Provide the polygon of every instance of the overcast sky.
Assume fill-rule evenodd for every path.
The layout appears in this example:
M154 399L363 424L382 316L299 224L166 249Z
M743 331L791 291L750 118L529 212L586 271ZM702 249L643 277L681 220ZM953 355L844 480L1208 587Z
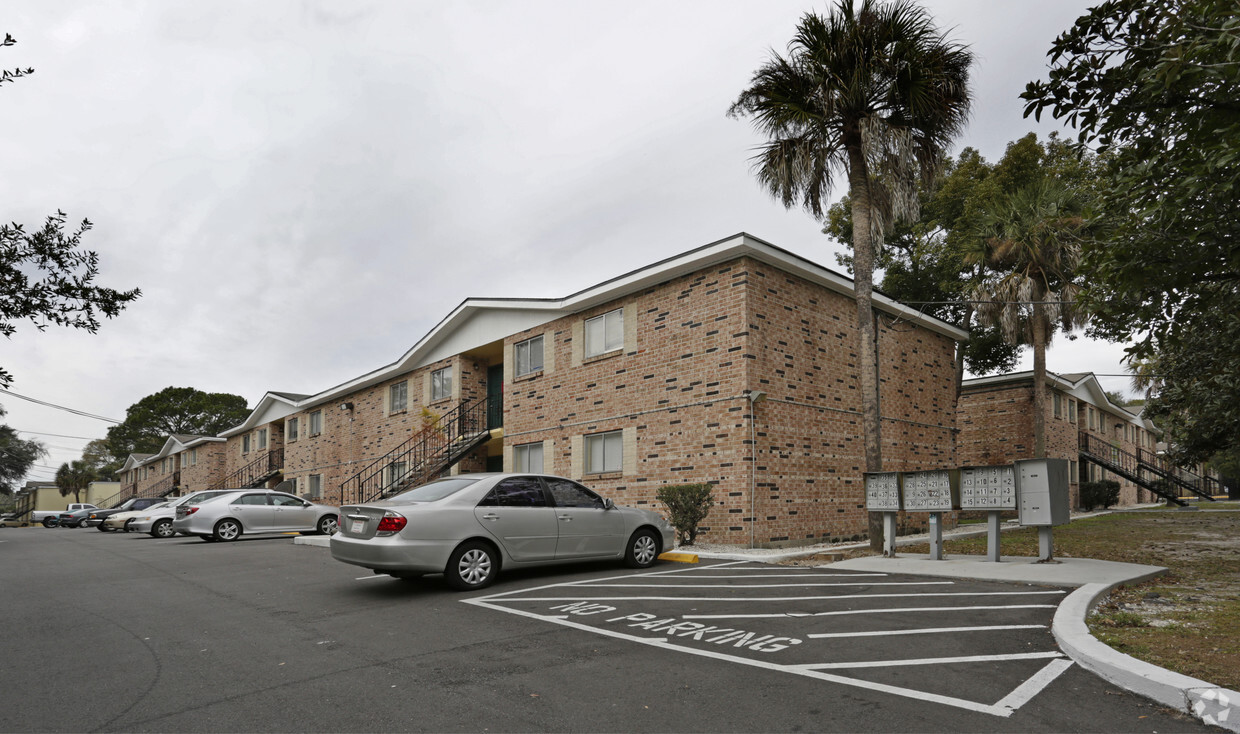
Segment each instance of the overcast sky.
M560 297L669 256L743 231L833 268L836 247L804 211L786 210L758 188L747 161L759 139L748 122L728 119L725 111L772 48L783 51L801 14L827 5L805 1L446 2L2 1L1 23L19 44L0 51L0 68L35 67L35 75L0 87L1 219L36 228L57 209L95 224L84 243L101 254L102 285L141 288L144 296L95 334L22 325L0 348L0 363L16 377L12 392L114 419L143 396L173 385L243 395L252 406L268 390L314 393L394 361L466 297ZM939 23L976 52L974 116L956 147L973 146L994 162L1008 143L1033 129L1044 135L1057 127L1023 119L1019 95L1028 81L1044 77L1049 44L1086 10L1087 0L938 0L927 3ZM46 479L110 425L0 394L8 424L47 444L52 453L27 478ZM1047 357L1050 371L1121 373L1122 346L1060 338ZM1127 379L1102 377L1108 389L1126 389Z

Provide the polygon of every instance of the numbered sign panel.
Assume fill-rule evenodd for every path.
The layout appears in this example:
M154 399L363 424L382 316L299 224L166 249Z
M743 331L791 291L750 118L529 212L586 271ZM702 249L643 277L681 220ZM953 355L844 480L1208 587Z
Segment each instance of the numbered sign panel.
M954 505L953 492L958 490L958 473L948 470L909 472L903 473L903 502L905 511L945 512L952 510Z
M865 483L866 507L868 511L899 511L901 507L901 475L897 472L883 472L879 473L864 473Z
M962 510L1017 510L1016 476L1014 466L998 466L968 467L961 469L960 490L960 506Z

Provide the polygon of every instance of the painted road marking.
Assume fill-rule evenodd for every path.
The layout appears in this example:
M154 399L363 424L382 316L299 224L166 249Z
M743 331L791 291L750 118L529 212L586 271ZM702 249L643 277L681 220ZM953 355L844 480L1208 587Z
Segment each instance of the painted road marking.
M889 575L885 573L839 573L835 574L819 573L793 573L789 574L774 573L762 575L762 578L794 578L817 577L847 578L866 577L885 577ZM704 579L753 579L752 575L733 575L701 574ZM740 571L757 569L734 569ZM654 574L646 574L643 576L649 576ZM588 585L598 585L592 583Z
M1074 664L1057 650L1012 652L989 655L923 658L897 661L862 660L846 661L820 659L845 649L831 644L803 645L801 640L900 635L1038 629L1046 629L1046 624L975 625L968 627L939 627L879 632L805 634L788 626L837 615L1055 609L1056 604L1022 604L938 607L933 606L744 614L683 614L659 610L660 604L628 604L624 602L727 603L754 601L785 604L878 598L979 597L1063 596L1064 590L981 592L924 592L912 587L951 585L951 581L836 584L831 586L904 586L908 593L846 594L835 596L782 596L779 590L800 584L754 585L742 582L725 588L751 590L755 596L744 598L676 595L718 586L694 582L731 578L753 581L789 577L788 569L735 567L752 561L726 563L555 584L461 600L473 605L661 649L684 653L1004 717L1010 716ZM1003 679L1016 686L995 704L841 675L830 671L863 668L889 669L983 663L998 664L1049 659L1033 676L1026 677L1025 668L999 668L985 674L991 691ZM667 589L671 593L661 596L593 596L593 587L648 587ZM726 620L743 618L782 621L782 625L764 630L728 628ZM748 572L734 577L711 574L719 570ZM687 583L654 584L656 578Z
M642 584L635 583L623 584L602 583L590 584L591 588L599 587L608 588L728 588L733 589L778 588L825 587L886 586L911 586L954 585L953 581L929 581L927 582L870 582L771 584Z
M1054 609L1057 605L1050 604L1040 605L1025 605L964 606L950 607L914 607L887 609L881 608L820 612L759 614L684 615L686 619L772 618L789 617L803 618L829 616L841 616L861 614L890 613L904 613L954 611L1025 609Z
M890 667L966 663L1055 658L1064 658L1063 654L1057 651L988 655L913 659L812 664L793 667L809 670L823 670Z
M808 634L807 638L814 639L845 638L903 635L949 633L1022 629L1046 629L1045 625L1032 624L1028 625L1002 625L929 628L905 630L888 630L842 633L826 633Z

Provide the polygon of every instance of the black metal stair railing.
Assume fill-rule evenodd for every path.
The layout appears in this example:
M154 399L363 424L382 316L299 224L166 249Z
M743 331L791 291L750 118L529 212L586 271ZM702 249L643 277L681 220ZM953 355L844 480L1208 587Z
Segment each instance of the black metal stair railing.
M439 472L457 462L489 437L488 420L488 406L493 399L485 397L472 402L463 401L455 408L383 456L375 460L340 485L340 504L367 502L428 480Z
M1213 502L1214 495L1223 493L1221 482L1213 477L1203 476L1181 466L1174 465L1163 456L1144 448L1138 448L1138 458L1154 472L1166 476L1172 483L1188 492Z
M284 447L270 449L265 455L261 456L208 487L211 490L231 488L248 488L257 487L283 470L284 458Z
M1179 496L1178 491L1174 490L1155 472L1137 456L1120 449L1101 437L1086 433L1081 433L1079 447L1081 460L1092 463L1127 479L1172 503L1183 506L1187 504Z

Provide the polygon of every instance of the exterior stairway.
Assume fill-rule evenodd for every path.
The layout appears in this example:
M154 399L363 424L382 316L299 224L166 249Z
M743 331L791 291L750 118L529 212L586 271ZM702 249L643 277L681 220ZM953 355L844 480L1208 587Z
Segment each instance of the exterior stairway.
M1079 450L1081 461L1090 463L1123 477L1169 502L1185 507L1188 503L1181 498L1181 490L1185 490L1201 498L1214 501L1210 493L1181 478L1176 468L1171 467L1151 452L1145 452L1149 456L1135 455L1122 450L1100 437L1089 434L1081 434Z
M282 473L284 461L284 448L271 449L265 454L208 487L208 490L257 488L263 486L266 482Z
M490 436L488 425L490 398L482 398L473 402L463 402L454 409L357 473L341 484L340 504L369 502L391 496L405 489L425 483L456 463L488 440Z

